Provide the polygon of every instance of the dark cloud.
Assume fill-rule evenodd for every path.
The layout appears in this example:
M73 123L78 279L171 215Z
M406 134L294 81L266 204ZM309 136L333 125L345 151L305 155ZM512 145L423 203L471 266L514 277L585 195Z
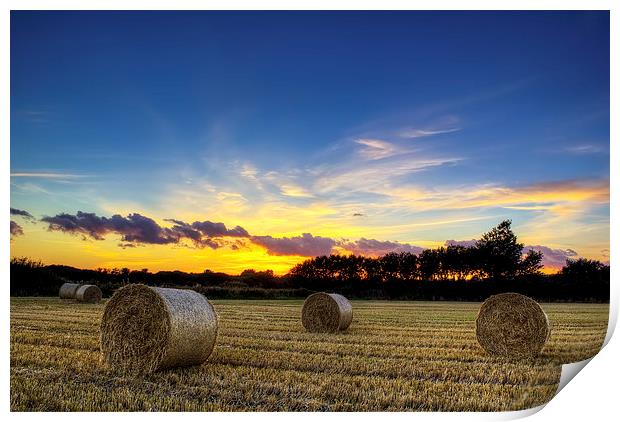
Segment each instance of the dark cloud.
M336 241L330 238L318 236L314 236L309 233L305 233L300 236L292 237L275 238L271 236L253 236L249 239L254 243L265 247L270 255L294 255L308 257L312 257L331 254L333 247L336 246Z
M408 244L389 241L382 241L371 239L362 238L356 241L342 241L338 242L338 246L351 253L358 255L362 255L375 257L384 255L391 252L407 252L415 254L422 252L424 248Z
M195 222L191 224L191 227L201 232L204 236L215 237L221 237L225 236L232 237L249 237L249 234L246 230L239 226L237 226L231 229L227 229L224 223L215 223L208 221L202 222Z
M132 247L138 244L178 244L188 240L198 247L208 247L216 249L232 243L222 239L226 237L249 237L248 231L239 226L229 229L222 223L215 223L208 221L197 221L190 224L174 219L165 220L173 223L172 227L163 227L150 218L136 213L130 214L126 217L115 215L111 217L98 216L95 214L78 211L75 215L62 213L52 217L46 216L40 220L48 224L49 231L57 231L84 236L86 238L101 240L108 234L116 234L121 236L121 242L119 246L123 248Z
M49 225L48 230L68 233L102 241L109 234L120 235L119 248L131 248L146 244L172 244L202 248L207 247L214 249L229 247L233 250L238 250L247 246L248 241L266 248L269 255L314 257L331 254L335 249L353 254L376 257L392 252L407 252L419 255L425 248L404 243L362 238L356 241L344 240L335 240L328 237L314 236L308 233L293 237L252 236L243 228L239 226L229 229L224 224L207 221L189 223L170 218L167 222L172 223L172 227L162 227L154 219L135 213L126 216L116 215L109 217L78 211L75 215L62 213L52 217L47 216L40 219ZM543 266L550 268L560 268L565 265L566 259L578 256L577 252L571 249L554 249L539 245L524 247L524 253L532 249L543 253ZM445 246L453 245L470 246L475 245L476 239L462 241L446 240ZM23 227L11 220L11 237L23 235ZM32 216L28 212L11 208L11 214L28 218Z
M553 249L545 246L539 245L535 245L531 246L524 246L524 253L526 253L530 250L534 250L538 252L542 252L543 254L542 264L547 268L560 269L565 265L568 258L573 258L578 256L579 254L575 251L571 249Z
M133 243L119 243L118 245L119 247L124 249L129 248L135 248L141 245Z
M34 217L28 212L27 211L14 208L11 207L10 210L10 215L19 216L32 220L34 220Z
M175 224L170 230L180 234L183 237L192 240L198 246L203 247L207 246L216 249L232 243L220 239L226 237L249 237L249 233L241 227L237 226L231 229L227 229L224 223L216 223L209 221L197 221L190 224L174 219L165 220Z
M62 213L52 217L43 217L41 221L48 223L50 231L60 231L74 234L78 234L98 240L103 240L106 234L113 233L120 234L122 242L129 242L155 244L161 244L178 243L181 237L179 233L168 228L163 228L152 219L136 213L130 214L126 217L115 215L111 217L100 217L93 213L86 213L78 211L76 215Z
M245 239L236 239L231 245L230 243L230 248L235 251L240 249L243 248L247 248L247 243L246 245Z
M181 238L186 238L192 240L195 244L200 245L202 242L202 236L201 232L195 229L190 225L182 221L173 219L168 219L164 221L166 221L175 223L170 229L170 230L175 233Z
M10 232L11 238L15 236L19 236L24 234L23 232L23 228L18 224L15 222L11 220L10 223Z

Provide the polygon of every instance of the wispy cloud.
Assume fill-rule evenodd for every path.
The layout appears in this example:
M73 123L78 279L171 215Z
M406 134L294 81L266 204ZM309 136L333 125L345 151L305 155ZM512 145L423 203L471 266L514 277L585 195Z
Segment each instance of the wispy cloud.
M217 199L223 204L230 206L238 207L242 207L246 206L248 201L241 193L235 192L229 192L221 191L216 194Z
M419 210L485 208L499 207L508 209L523 210L547 210L559 213L566 212L571 204L578 204L588 206L596 204L609 204L609 180L570 180L536 183L529 185L513 187L504 185L490 185L447 187L441 189L427 190L420 187L399 187L385 190L385 195L397 200L402 204Z
M578 145L571 146L566 148L565 151L572 154L581 155L595 154L604 153L608 153L610 148L601 145L595 144L582 144Z
M39 195L43 194L48 195L52 195L52 192L36 184L30 182L18 183L11 182L11 189L16 193L27 195Z
M239 172L239 173L242 177L246 178L256 184L260 185L260 183L258 179L258 169L253 165L249 163L245 163L241 165Z
M312 198L314 195L302 187L297 185L283 184L280 188L281 193L286 196L302 198Z
M83 178L89 176L68 173L54 172L12 172L10 177L36 178L49 179L74 179Z
M398 148L393 144L389 142L381 140L375 139L359 139L354 142L365 147L359 150L359 154L363 157L370 160L377 160L389 157L398 153Z
M338 191L345 193L353 191L359 191L374 192L390 185L392 180L399 177L449 164L455 164L464 158L452 156L440 156L436 157L414 156L407 154L381 160L377 160L366 163L351 162L343 166L336 166L321 173L315 178L313 188L317 191L323 193Z
M47 123L50 121L53 114L49 111L41 110L23 110L19 111L15 111L12 115L24 121L35 123Z
M400 137L405 138L412 139L425 137L456 132L461 130L461 128L455 127L456 128L438 129L410 129L400 132Z

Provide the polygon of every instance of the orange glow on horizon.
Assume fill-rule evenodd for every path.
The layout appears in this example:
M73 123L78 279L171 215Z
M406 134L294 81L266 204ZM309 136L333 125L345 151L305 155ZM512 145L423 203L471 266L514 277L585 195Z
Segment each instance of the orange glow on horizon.
M27 257L41 261L45 264L62 264L86 269L107 268L128 268L132 270L140 270L146 268L151 272L180 270L186 272L202 272L208 269L215 272L222 272L233 275L238 274L247 269L253 269L258 271L271 270L278 275L284 275L295 265L311 258L292 255L288 256L270 255L264 247L248 242L237 251L225 246L216 250L208 248L199 249L184 246L156 245L146 245L123 249L118 246L118 240L110 239L97 241L87 240L61 233L37 230L28 232L28 236L18 237L11 242L11 257ZM551 274L558 272L560 268L544 267L542 273ZM426 247L442 246L443 242L424 242ZM337 248L332 252L347 255L348 251ZM587 256L593 259L606 260L603 256Z

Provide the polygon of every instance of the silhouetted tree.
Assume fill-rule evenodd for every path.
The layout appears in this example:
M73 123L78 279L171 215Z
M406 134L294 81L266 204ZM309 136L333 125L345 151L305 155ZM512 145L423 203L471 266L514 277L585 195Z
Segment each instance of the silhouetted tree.
M440 269L440 261L439 252L435 249L425 249L420 253L418 261L419 263L419 270L421 275L424 280L432 280L436 279Z
M476 243L476 247L480 253L480 258L481 268L488 278L496 280L502 280L514 278L519 272L521 268L522 252L524 245L517 242L517 238L511 229L511 220L504 220L497 226L488 232L483 234L480 240Z
M518 275L525 276L529 275L540 274L543 267L542 261L543 253L539 251L535 251L530 249L526 255L522 258L518 272Z
M249 269L236 276L206 270L201 273L188 273L180 271L160 271L152 274L148 270L134 271L127 269L79 269L62 265L45 265L27 258L15 258L11 260L11 295L56 295L61 284L66 280L97 284L107 297L127 282L161 286L173 286L191 288L213 297L252 298L302 297L311 291L338 291L355 297L439 300L483 300L491 294L507 291L520 292L542 300L568 300L607 301L609 297L609 266L597 261L583 259L569 260L559 275L542 275L542 253L530 250L523 256L523 246L512 232L510 220L506 220L482 236L475 246L466 247L455 245L424 250L418 255L407 252L387 254L377 258L349 255L318 256L295 265L286 276L276 276L271 270L259 271Z
M608 282L609 278L609 266L604 264L597 260L592 260L584 258L580 258L576 260L568 259L567 258L566 265L562 268L561 273L565 278L578 283L584 283L597 284L603 282Z

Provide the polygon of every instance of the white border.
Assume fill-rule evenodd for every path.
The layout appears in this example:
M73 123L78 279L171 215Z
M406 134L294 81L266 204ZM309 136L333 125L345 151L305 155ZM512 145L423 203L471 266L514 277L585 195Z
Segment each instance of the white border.
M618 125L613 122L620 121L617 77L620 73L618 44L620 18L618 2L598 0L585 1L567 0L505 0L501 1L479 0L472 1L454 0L419 1L389 0L375 1L309 0L290 2L271 0L258 1L238 0L204 2L193 0L162 1L116 0L100 1L58 0L54 2L39 0L6 0L2 2L2 14L0 20L0 46L2 61L0 77L2 84L0 127L3 149L0 158L3 182L0 188L5 205L2 213L9 218L7 205L10 201L9 128L10 91L9 58L10 10L31 10L46 9L69 10L193 10L205 9L220 10L250 9L279 10L339 10L343 9L362 10L443 10L611 10L611 138L610 159L618 164ZM615 266L620 228L617 222L618 167L611 166L611 234L610 251L612 286L610 325L607 338L608 344L587 366L586 370L581 373L548 404L542 412L540 408L529 411L485 414L481 413L390 413L388 417L403 420L413 418L420 420L446 420L456 418L460 420L502 419L520 417L538 411L532 418L536 420L545 420L569 418L608 420L610 415L617 414L617 379L619 366L616 358L620 353L617 339L610 338L617 320L618 298L617 280L619 272ZM5 307L2 313L2 336L0 340L4 354L2 361L2 372L5 381L2 385L1 401L3 410L8 413L10 404L9 381L9 326L10 314L8 265L10 252L7 232L1 246L0 280L5 296ZM317 417L315 413L262 413L208 414L182 414L191 419L243 419L250 418L268 421L280 420L288 422L291 417L308 421ZM10 413L10 417L20 420L41 417L61 420L83 418L81 414L44 414ZM166 414L117 413L114 417L164 420ZM354 416L369 421L385 415L375 413L359 413ZM96 413L88 416L101 421L110 416L104 413ZM325 414L328 419L341 418L345 415Z

